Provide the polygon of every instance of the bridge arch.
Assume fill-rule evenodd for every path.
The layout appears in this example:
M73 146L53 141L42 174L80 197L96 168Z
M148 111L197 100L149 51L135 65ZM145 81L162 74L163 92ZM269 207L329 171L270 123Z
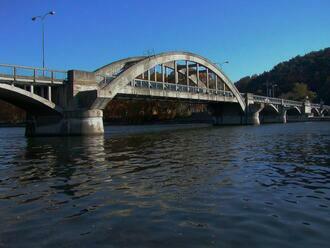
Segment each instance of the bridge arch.
M265 105L261 111L259 113L260 123L271 123L278 122L279 118L279 111L277 107L273 104L265 104Z
M100 91L101 96L103 93L111 95L110 99L101 99L93 106L95 107L103 109L111 99L115 97L117 93L140 75L145 72L159 65L163 65L175 61L187 61L195 63L200 65L206 68L212 72L221 79L224 84L232 93L236 99L242 111L245 111L246 106L243 98L235 86L225 74L216 66L212 62L205 58L195 54L186 52L168 52L166 53L162 53L154 56L146 57L139 57L131 58L112 63L99 69L95 71L96 73L112 75L114 71L119 69L119 73L116 73L116 77L109 84L103 85ZM128 62L132 62L131 65L125 68L124 64Z
M289 115L301 115L302 112L301 112L300 108L299 108L295 106L293 107L291 107L286 110L286 114Z
M62 110L59 106L38 95L12 85L3 83L0 83L0 99L12 104L24 110L28 113L34 114L41 115L55 114L60 115L62 114Z
M330 110L328 109L322 109L320 113L320 114L325 116L329 115Z
M316 108L311 108L311 112L312 112L314 116L320 116L321 115L320 111Z

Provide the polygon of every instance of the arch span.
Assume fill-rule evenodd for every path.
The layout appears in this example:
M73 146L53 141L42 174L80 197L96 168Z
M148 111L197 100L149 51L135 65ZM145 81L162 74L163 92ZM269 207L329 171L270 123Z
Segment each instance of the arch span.
M273 104L266 104L265 106L260 113L266 113L275 114L273 113L278 114L279 112L279 111L277 107Z
M328 116L330 111L329 109L322 109L321 111L321 115Z
M212 62L205 58L195 54L186 52L166 52L168 53L163 53L153 56L140 59L142 57L138 57L131 59L135 62L126 68L115 77L109 84L102 86L100 95L110 95L109 99L100 100L100 103L94 104L99 108L103 109L111 99L115 97L118 92L141 74L149 70L158 65L163 65L170 62L175 61L179 61L183 60L193 62L205 67L212 71L217 76L218 76L233 94L237 100L238 103L243 111L245 111L246 106L243 98L235 86L225 74L216 66ZM100 73L107 74L108 71L112 71L115 66L115 62L110 64L95 71L96 73ZM129 59L118 61L118 64L122 65L131 60Z
M320 111L316 108L311 108L311 112L312 112L314 116L320 116L321 115Z
M286 114L289 115L301 115L301 110L297 107L290 107L292 108L288 108L286 111Z
M271 104L265 104L265 105L261 111L260 110L259 115L260 123L276 123L280 121L280 117L278 108L275 105Z
M24 110L29 113L40 115L55 114L61 115L62 111L60 107L53 103L37 95L23 89L8 84L0 83L0 99L10 103Z

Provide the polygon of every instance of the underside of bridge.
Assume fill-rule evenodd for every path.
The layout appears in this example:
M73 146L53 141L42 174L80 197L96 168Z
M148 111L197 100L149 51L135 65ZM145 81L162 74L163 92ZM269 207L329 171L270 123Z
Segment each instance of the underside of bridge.
M301 112L298 108L291 108L286 111L287 117L287 122L297 122L306 120L304 118L304 117Z

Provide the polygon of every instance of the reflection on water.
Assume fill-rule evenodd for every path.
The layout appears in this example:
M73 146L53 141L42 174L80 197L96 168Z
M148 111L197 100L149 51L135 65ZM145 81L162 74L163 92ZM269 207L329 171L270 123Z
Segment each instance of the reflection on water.
M105 137L38 138L24 139L24 130L0 128L0 246L18 247L35 246L79 246L88 247L92 245L137 246L199 246L261 246L288 246L292 247L327 246L330 240L328 233L330 228L330 124L325 123L307 123L236 127L216 127L201 125L107 127Z

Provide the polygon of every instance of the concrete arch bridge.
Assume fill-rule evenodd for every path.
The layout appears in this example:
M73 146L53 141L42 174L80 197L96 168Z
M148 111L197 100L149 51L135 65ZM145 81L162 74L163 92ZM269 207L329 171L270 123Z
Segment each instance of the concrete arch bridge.
M111 63L91 72L75 70L62 71L12 65L0 64L0 99L7 101L27 111L27 117L26 135L30 136L47 135L80 135L99 134L104 132L103 123L103 110L111 100L120 98L125 99L158 99L166 101L185 101L193 103L206 103L216 125L251 124L294 121L306 121L311 116L321 116L329 114L330 106L318 104L312 104L308 101L300 102L249 94L241 94L222 70L209 60L196 54L185 52L169 52L151 56L143 56L128 58Z

